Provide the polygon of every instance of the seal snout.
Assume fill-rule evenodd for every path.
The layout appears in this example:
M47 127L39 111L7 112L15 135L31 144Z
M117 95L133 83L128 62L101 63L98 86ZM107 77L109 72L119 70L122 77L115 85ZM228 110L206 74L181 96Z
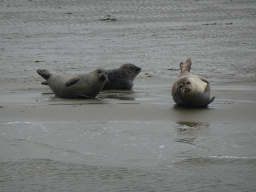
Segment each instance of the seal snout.
M97 78L98 76L99 80L104 81L107 79L107 75L108 75L107 71L103 69L98 69L97 72Z
M136 72L138 75L141 71L141 68L139 67L136 68Z
M103 81L107 79L107 73L103 73L99 74L99 80Z
M184 90L186 92L190 92L192 90L188 87L185 87Z

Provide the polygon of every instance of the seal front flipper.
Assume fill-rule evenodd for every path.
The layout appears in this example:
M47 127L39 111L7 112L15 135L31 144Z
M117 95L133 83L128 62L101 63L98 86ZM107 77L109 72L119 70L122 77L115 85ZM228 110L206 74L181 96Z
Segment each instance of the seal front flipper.
M44 69L43 70L39 69L36 71L36 72L46 80L48 80L50 76L50 72L48 70Z
M74 97L77 99L93 99L93 97L88 96L80 94L79 94Z
M42 85L48 85L48 82L46 81L41 82Z
M206 78L200 77L199 76L200 79L208 84L209 84L208 80L204 79Z
M65 86L69 86L74 84L75 83L79 80L79 77L77 76L75 77L74 77L68 80L65 84Z

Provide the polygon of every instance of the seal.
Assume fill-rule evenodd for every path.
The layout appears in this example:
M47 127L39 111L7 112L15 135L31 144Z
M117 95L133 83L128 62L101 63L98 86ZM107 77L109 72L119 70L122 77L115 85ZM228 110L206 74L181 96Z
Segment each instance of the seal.
M118 89L130 89L134 86L133 82L137 75L140 73L141 69L141 68L129 63L125 64L123 64L120 68L114 69L106 70L108 75L108 79L105 84L103 88L103 90Z
M172 87L172 96L175 103L182 106L189 107L205 107L211 103L216 98L214 97L210 98L210 88L209 83L206 79L201 77L197 75L193 75L190 73L191 65L192 63L190 58L188 58L185 63L181 62L180 65L180 75Z
M66 98L93 98L97 96L97 95L102 89L107 79L107 74L105 70L103 69L97 69L87 74L64 75L56 75L51 73L47 70L43 69L43 70L38 69L37 72L39 75L43 77L46 81L41 84L43 84L48 85L55 94L56 96Z

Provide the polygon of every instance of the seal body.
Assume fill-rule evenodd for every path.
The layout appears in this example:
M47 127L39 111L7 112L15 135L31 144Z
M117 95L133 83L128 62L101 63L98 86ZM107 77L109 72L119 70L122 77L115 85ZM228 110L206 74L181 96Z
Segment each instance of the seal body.
M190 73L191 65L191 60L192 59L188 58L185 63L180 62L180 75L179 77L173 85L172 88L172 97L176 104L188 107L205 107L212 102L215 98L215 97L210 98L210 89L209 82L205 79L197 75L193 75Z
M134 86L133 82L137 75L140 73L141 70L142 69L132 64L127 63L129 64L124 64L119 68L118 69L106 70L108 75L108 78L103 88L103 90L118 89L130 89Z
M64 75L55 75L44 69L42 70L38 69L37 72L40 75L47 81L47 84L55 94L57 96L67 98L94 98L102 89L105 83L107 78L107 74L105 70L101 69L97 69L87 74Z

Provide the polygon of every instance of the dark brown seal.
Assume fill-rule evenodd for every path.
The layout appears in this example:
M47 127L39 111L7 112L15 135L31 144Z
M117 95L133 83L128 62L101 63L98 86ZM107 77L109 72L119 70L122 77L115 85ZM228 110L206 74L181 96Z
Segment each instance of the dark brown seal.
M196 75L192 75L190 72L191 66L192 63L190 58L188 58L185 63L180 62L180 75L176 82L173 84L172 89L172 97L176 104L188 107L205 107L211 103L216 98L214 97L210 98L210 89L209 82L205 79L201 77Z
M106 70L108 75L108 79L105 84L103 88L103 90L118 89L130 89L134 86L133 82L137 75L140 73L141 70L142 69L132 64L128 63L129 64L123 64L120 68L116 69Z
M105 70L101 69L97 69L87 74L64 75L56 75L51 73L47 70L43 69L43 70L38 69L37 72L40 75L46 80L46 83L51 89L55 94L57 96L67 98L94 98L102 89L105 83L107 78L107 74Z

